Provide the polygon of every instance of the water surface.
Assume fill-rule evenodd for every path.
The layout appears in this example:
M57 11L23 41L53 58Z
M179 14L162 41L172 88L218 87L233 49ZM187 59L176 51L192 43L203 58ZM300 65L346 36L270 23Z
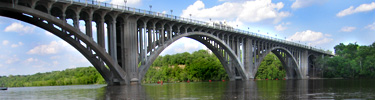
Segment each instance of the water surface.
M95 85L83 85L61 86L30 87L24 87L10 88L6 91L0 91L0 100L15 99L26 99L30 100L37 99L52 99L59 100L74 99L78 100L101 99L166 99L170 100L193 99L238 99L242 100L259 99L271 100L286 99L304 99L350 99L354 100L369 99L375 99L375 80L330 80L326 79L326 80L265 80L254 81L214 82L181 83L164 83L163 85L157 84L147 84L137 85L117 86Z

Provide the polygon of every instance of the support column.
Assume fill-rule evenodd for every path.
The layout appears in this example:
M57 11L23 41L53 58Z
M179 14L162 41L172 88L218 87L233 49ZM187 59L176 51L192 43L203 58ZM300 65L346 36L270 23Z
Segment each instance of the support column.
M168 39L171 40L172 40L173 34L173 28L170 24L169 26Z
M109 35L108 33L109 40L108 38L109 43L108 41L109 45L109 53L113 59L115 59L117 63L117 52L116 45L117 47L116 43L117 45L116 40L116 22L115 18L111 21L113 22L108 23L110 24L110 31L108 30Z
M301 50L303 51L299 51L302 53L298 56L300 56L300 64L299 68L301 73L301 78L304 79L308 79L307 74L308 74L307 70L308 72L308 51L306 50Z
M139 30L139 37L140 41L139 39L140 44L139 42L140 56L140 60L142 65L146 64L145 63L145 58L144 60L145 56L144 41L144 31L143 33L145 26L141 27L143 26L139 27L138 32Z
M147 49L148 47L147 51L151 53L152 51L153 44L151 43L153 43L152 38L153 30L150 28L149 27L147 34L148 32L147 41L148 39L148 44ZM147 53L146 54L147 56Z
M156 44L157 40L157 36L156 25L155 24L157 23L153 23L153 26L152 31L153 29L152 34L152 45L151 52L152 54L154 50L155 51Z
M138 77L138 63L137 54L138 50L137 48L138 42L137 37L137 19L133 18L128 18L124 25L124 36L121 38L124 40L123 47L125 47L123 51L122 51L124 55L124 63L123 65L127 68L125 68L126 70L125 71L129 77L131 83L137 83L139 82Z
M161 29L161 34L160 32L161 36L161 43L159 44L160 46L164 44L165 36L164 24L163 26L162 24Z
M247 42L243 44L244 48L243 51L244 49L244 65L245 73L247 76L248 77L252 79L254 78L252 71L253 73L253 67L255 67L251 65L253 65L253 60L252 45L252 40L248 38L244 38L246 39L245 42Z
M241 38L240 37L237 37L236 41L237 40L236 44L236 48L237 52L236 51L237 57L240 61L241 60L241 56L240 45ZM243 63L242 61L241 63Z
M97 37L98 43L101 47L105 48L105 43L104 36L105 38L104 33L105 33L104 30L104 18L100 19L99 19L96 24L97 24Z
M86 35L90 37L91 39L92 37L92 16L91 16L85 20L86 31Z
M146 64L148 58L147 57L147 50L148 52L147 47L148 49L147 45L149 45L147 43L148 39L146 35L147 31L147 27L148 29L147 25L147 21L145 21L144 24L143 33L144 31L143 36L143 41L144 39L143 44L143 49L144 55L143 56L145 57L143 57Z
M80 16L78 15L76 15L74 19L73 17L73 26L78 29L79 29L79 20Z

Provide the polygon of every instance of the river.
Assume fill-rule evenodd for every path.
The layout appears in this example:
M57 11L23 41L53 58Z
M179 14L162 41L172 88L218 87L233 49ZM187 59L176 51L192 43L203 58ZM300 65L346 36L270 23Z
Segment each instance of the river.
M235 99L244 100L263 99L265 100L292 99L296 100L301 99L303 100L308 99L349 99L354 100L371 99L375 99L375 80L359 80L331 79L323 79L321 80L269 80L247 81L203 82L177 83L151 84L150 84L119 86L93 85L82 85L60 86L27 87L19 87L9 88L5 91L0 91L0 100L15 100L26 99L31 100L36 99L61 100L74 99L78 100L103 99L111 100L136 99L165 99L169 100L172 99L176 100L187 99Z

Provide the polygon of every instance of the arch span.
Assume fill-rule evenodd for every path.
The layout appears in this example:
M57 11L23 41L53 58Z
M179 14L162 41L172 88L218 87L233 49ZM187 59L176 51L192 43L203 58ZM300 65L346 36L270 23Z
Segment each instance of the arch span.
M262 62L266 55L267 55L271 52L275 54L281 62L283 66L286 71L286 78L289 79L301 79L302 77L302 75L298 67L298 60L297 62L296 58L287 48L279 46L275 46L266 51L265 55L260 58L260 62ZM255 76L260 65L260 63L259 62L256 66L255 71L254 69L253 75Z
M154 61L160 54L162 51L176 41L183 37L187 37L196 40L204 45L208 48L217 56L227 73L231 81L236 79L235 73L236 75L235 71L236 69L242 80L248 79L248 76L244 73L244 69L243 66L232 49L227 45L222 40L211 34L203 32L188 32L176 36L171 39L172 40L165 41L165 43L157 48L153 53L151 53L147 60L145 64L140 66L139 79L142 80L147 71ZM228 61L228 57L224 57L226 56L222 54L224 53L228 54L229 58L229 61ZM224 50L218 50L219 48ZM227 64L230 62L232 63Z
M8 17L14 19L29 23L36 26L46 30L52 33L65 41L75 48L90 61L104 78L109 85L118 84L124 84L128 83L126 75L124 71L120 70L121 68L114 61L105 51L105 50L96 43L89 37L83 33L78 29L70 25L66 22L56 17L41 11L23 6L14 7L8 4L0 2L0 16ZM109 80L113 78L115 80ZM105 66L107 64L108 68Z

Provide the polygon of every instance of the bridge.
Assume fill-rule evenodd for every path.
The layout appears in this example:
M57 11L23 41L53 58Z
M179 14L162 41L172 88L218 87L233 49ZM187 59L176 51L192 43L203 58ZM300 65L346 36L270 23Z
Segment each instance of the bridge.
M229 77L230 80L246 80L253 79L261 62L266 55L271 52L275 54L281 61L286 71L286 79L308 79L313 64L314 58L333 55L331 53L308 46L280 39L240 30L224 24L204 22L186 18L134 8L88 0L0 0L0 16L7 17L29 23L46 30L52 33L65 41L78 50L81 54L87 58L103 77L109 85L116 85L136 83L140 83L145 74L153 62L165 48L182 37L187 37L198 41L203 44L213 52L219 59ZM79 24L84 24L86 28L84 32L79 29ZM93 31L93 24L97 27L96 32ZM72 20L73 24L69 24L67 20ZM107 33L104 29L107 28Z

